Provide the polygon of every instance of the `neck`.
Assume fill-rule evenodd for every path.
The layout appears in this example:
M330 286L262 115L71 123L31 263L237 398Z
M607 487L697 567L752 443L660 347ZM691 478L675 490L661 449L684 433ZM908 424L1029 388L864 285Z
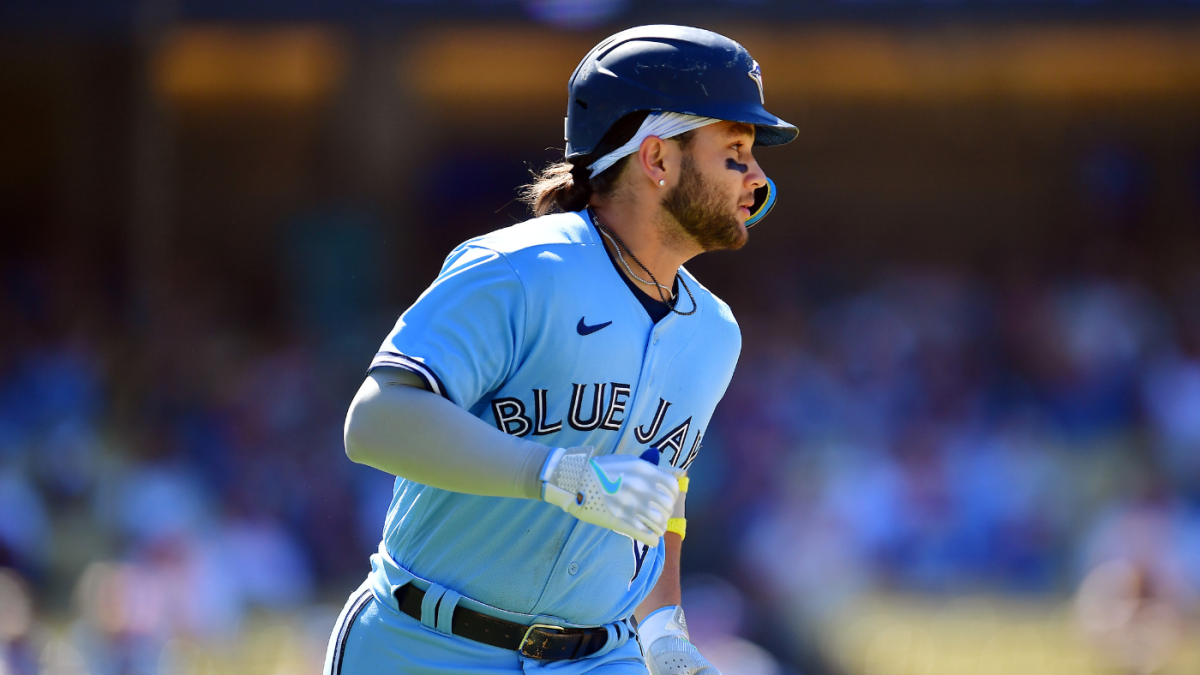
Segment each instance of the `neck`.
M590 205L599 222L615 234L658 282L668 289L672 288L680 266L697 253L689 237L678 231L678 225L655 215L658 210L623 201L607 200ZM634 275L650 281L637 264L627 253L621 251ZM653 297L658 296L654 286L645 285L631 275L631 279ZM615 253L617 249L615 244L602 235L605 245ZM622 273L629 275L629 271L622 269Z

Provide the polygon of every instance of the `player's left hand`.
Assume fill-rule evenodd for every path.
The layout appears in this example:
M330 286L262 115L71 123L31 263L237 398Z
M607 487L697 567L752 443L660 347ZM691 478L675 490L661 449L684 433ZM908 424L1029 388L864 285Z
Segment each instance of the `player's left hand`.
M694 645L690 642L682 607L676 606L669 606L658 609L638 624L638 635L651 675L720 675L719 671L702 656Z

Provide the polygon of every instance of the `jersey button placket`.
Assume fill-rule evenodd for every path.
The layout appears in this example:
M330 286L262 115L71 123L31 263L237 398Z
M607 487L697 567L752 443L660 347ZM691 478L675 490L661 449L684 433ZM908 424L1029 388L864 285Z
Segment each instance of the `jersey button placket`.
M577 562L572 562L569 566L567 571L571 575L576 575L579 570L579 566Z
M660 328L655 328L651 334L650 344L647 349L643 365L643 377L649 375L647 382L649 387L653 388L657 383L657 379L655 375L654 365L657 360L657 350L655 349L660 339Z

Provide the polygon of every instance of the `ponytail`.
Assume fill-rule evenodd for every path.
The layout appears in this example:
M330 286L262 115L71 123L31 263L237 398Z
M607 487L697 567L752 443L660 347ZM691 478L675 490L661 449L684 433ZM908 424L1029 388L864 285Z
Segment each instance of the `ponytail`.
M579 167L569 161L564 160L551 164L535 175L532 183L522 186L519 195L520 200L528 205L535 215L539 217L550 213L578 211L586 207L593 193L592 185L585 168Z
M593 195L608 196L616 188L617 179L623 171L629 160L629 156L624 157L595 177L591 177L589 167L592 161L623 145L632 138L650 111L638 111L625 116L616 122L605 135L592 153L574 159L555 162L534 174L533 181L519 189L519 199L529 206L534 215L538 217L552 213L578 211L587 207Z

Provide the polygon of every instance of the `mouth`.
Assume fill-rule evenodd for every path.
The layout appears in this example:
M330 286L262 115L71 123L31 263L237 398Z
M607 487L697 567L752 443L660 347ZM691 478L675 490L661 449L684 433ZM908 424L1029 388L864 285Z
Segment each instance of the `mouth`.
M742 200L739 204L739 211L742 215L743 219L748 218L751 214L751 209L755 203L752 193L748 200Z

